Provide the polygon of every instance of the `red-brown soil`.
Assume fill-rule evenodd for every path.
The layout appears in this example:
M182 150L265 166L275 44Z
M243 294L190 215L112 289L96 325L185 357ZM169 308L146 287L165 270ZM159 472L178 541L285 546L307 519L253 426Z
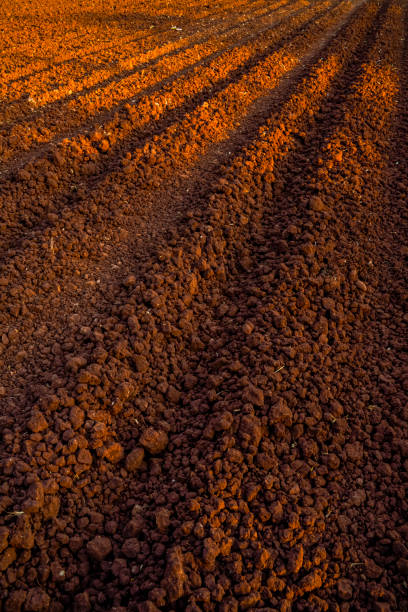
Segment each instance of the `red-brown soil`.
M202 2L106 0L19 0L1 5L0 127L0 612L251 611L408 611L408 369L407 365L408 7L406 0L225 0Z

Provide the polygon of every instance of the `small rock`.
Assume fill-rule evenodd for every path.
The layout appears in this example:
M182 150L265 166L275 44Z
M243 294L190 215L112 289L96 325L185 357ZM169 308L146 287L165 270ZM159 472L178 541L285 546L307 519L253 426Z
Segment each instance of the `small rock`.
M373 606L373 612L391 612L391 608L390 604L386 602L382 602L378 601L379 602L375 602Z
M83 424L85 419L85 415L84 411L80 408L74 405L71 409L70 414L70 419L73 429L76 430L80 428Z
M400 574L401 575L407 577L408 575L408 559L399 559L397 562L397 567Z
M356 282L356 287L360 290L364 292L368 291L367 290L367 287L365 283L363 282L364 281L358 280Z
M86 548L88 553L91 558L97 561L101 561L108 556L112 549L112 545L110 539L104 536L97 536L90 541L89 541Z
M130 538L126 540L125 541L122 547L122 552L126 558L133 559L137 557L139 555L140 551L140 543L138 539L136 538Z
M264 479L264 485L265 489L269 490L273 487L276 482L276 477L271 474L267 474Z
M375 563L372 559L367 559L365 566L365 573L368 578L373 579L379 579L381 575L383 572L383 568L382 568Z
M229 448L227 452L227 460L233 463L240 464L243 462L243 455L241 451L237 449L233 448Z
M150 427L144 431L140 439L140 442L143 447L153 455L161 453L167 446L168 442L168 437L165 431L161 430L156 430Z
M195 295L198 291L198 284L197 277L193 274L191 274L188 280L188 286L189 292L191 295Z
M198 379L194 375L190 374L186 374L186 375L184 378L184 384L187 389L191 389L194 388L195 384L196 384Z
M137 470L141 465L143 461L144 457L144 449L140 447L137 447L129 453L126 459L126 468L129 472L133 472Z
M116 392L116 398L121 401L126 401L132 394L134 390L134 388L131 384L124 382L119 385L119 386Z
M38 512L42 508L44 504L44 490L43 486L39 481L30 485L28 492L28 499L24 503L22 507L25 512L32 513Z
M168 598L170 602L175 602L183 596L187 577L184 568L184 561L182 551L180 546L177 546L169 551L163 584L166 589Z
M117 463L123 459L124 455L124 450L122 445L118 443L113 443L106 448L103 455L105 459L112 463Z
M142 355L136 355L133 359L134 362L136 366L138 372L143 373L148 369L149 364L146 358Z
M275 502L270 505L269 510L271 514L271 521L277 523L281 521L283 516L283 508L282 504L278 501Z
M360 489L353 492L350 498L350 501L351 505L356 506L360 506L366 499L366 492L362 489Z
M81 368L85 366L87 364L87 360L82 356L74 356L69 359L66 364L67 369L72 372L75 373Z
M165 508L161 508L156 514L155 518L156 520L156 524L159 530L163 532L167 530L170 525L170 512L169 510Z
M143 519L140 515L136 515L135 517L126 524L124 531L124 536L130 538L136 537L140 533L143 528L145 524Z
M48 610L50 603L50 598L45 591L40 588L33 588L28 591L27 597L25 603L24 610L28 612L42 612Z
M227 411L225 411L216 417L213 422L213 426L215 431L228 431L231 427L234 421L232 413Z
M44 520L52 519L57 517L59 512L60 506L61 501L59 496L53 495L49 496L48 500L45 504L43 510L43 516Z
M160 610L152 601L148 600L147 600L139 604L138 605L138 612L160 612Z
M75 595L74 602L74 612L91 612L92 607L90 601L89 595L86 591L82 593L77 593L79 594Z
M310 208L315 211L320 212L326 209L322 199L318 196L315 196L311 198L310 203Z
M136 284L136 279L135 275L131 274L127 276L127 277L124 281L124 286L129 287L135 286Z
M357 442L353 443L355 444L346 444L345 447L346 454L348 458L349 459L354 462L357 463L362 460L363 456L363 447L361 443Z
M9 530L8 528L4 526L0 526L0 554L7 547L9 534Z
M4 571L15 561L16 557L16 552L14 548L10 547L5 550L3 554L0 555L0 571Z
M264 405L264 395L263 390L253 385L249 385L245 390L243 396L244 401L251 403L256 406L260 407Z
M48 428L48 424L45 418L40 412L36 412L30 419L27 424L28 428L34 433L38 433L47 429Z
M311 572L301 579L300 583L300 587L306 592L310 592L314 590L319 589L322 585L322 581L321 574L317 568Z
M18 329L15 328L8 332L8 338L11 344L16 343L19 337L19 333Z
M78 381L79 383L88 384L94 386L95 386L99 385L101 381L100 377L95 369L96 368L88 368L88 369L81 371L79 375L78 376ZM99 368L99 364L95 364L98 366Z
M22 590L19 590L12 592L6 601L4 608L5 612L20 612L24 602L27 596L27 592Z
M179 391L174 387L170 385L167 392L167 396L169 400L173 403L177 403L180 401L181 395L180 391Z
M291 427L293 418L292 411L287 405L284 399L280 398L270 409L269 414L269 424L283 423L286 427Z
M351 599L353 594L353 590L351 581L346 579L340 579L337 584L338 594L340 598L341 599L345 601Z
M29 521L24 515L19 520L16 526L16 529L11 538L10 542L11 546L18 549L22 549L29 550L34 547L34 535L31 529Z
M249 335L252 333L255 327L254 324L250 321L246 321L243 326L242 329L244 333L244 334Z
M298 573L301 568L303 564L303 559L304 555L303 546L299 545L292 549L289 555L288 562L288 568L289 572L294 573Z
M78 463L82 464L89 465L92 463L92 456L89 450L85 449L80 449L78 453L77 458Z
M261 488L261 485L250 484L246 487L245 492L245 497L248 502L250 502L254 500L259 492Z
M251 415L244 415L241 419L239 431L241 436L246 440L257 448L262 438L262 431L261 424L260 420L256 417Z
M327 464L330 469L337 469L340 465L340 460L336 454L332 453L327 456Z

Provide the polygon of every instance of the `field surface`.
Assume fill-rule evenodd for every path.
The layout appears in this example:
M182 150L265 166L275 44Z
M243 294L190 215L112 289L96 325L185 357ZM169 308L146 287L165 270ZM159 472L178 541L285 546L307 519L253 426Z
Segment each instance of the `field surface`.
M253 611L408 611L408 369L407 365L408 7L406 0L153 0L17 0L0 4L0 517L0 612Z

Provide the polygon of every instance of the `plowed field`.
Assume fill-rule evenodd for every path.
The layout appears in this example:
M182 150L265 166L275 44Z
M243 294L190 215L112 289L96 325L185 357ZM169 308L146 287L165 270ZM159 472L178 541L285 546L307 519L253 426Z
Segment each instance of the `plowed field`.
M253 611L408 611L408 369L407 365L408 7L406 0L153 0L15 0L0 8L0 592L0 612Z

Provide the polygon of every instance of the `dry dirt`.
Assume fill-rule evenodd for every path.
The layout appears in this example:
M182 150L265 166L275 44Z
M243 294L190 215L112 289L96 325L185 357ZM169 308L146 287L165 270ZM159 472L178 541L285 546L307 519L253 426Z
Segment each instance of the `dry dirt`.
M0 612L252 611L408 611L408 370L407 366L408 10L407 0L209 0L202 2L114 0L19 0L1 3L0 22L0 585Z

